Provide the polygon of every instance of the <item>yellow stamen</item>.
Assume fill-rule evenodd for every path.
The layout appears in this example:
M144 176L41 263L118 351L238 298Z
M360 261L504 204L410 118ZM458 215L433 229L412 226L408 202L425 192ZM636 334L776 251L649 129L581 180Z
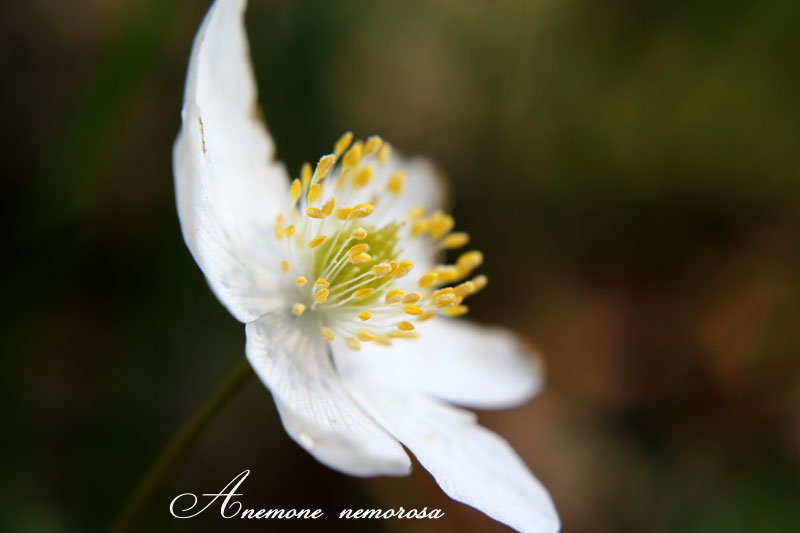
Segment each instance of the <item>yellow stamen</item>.
M371 269L374 276L380 278L388 276L391 272L391 265L383 263L375 266Z
M364 299L368 297L373 293L375 289L373 288L363 288L357 290L353 292L353 297L357 299Z
M434 311L429 311L427 312L426 312L417 319L417 320L421 322L426 321L434 317L437 313Z
M343 207L338 209L336 214L337 218L341 220L345 220L349 217L351 212L352 212L352 208L348 207Z
M465 282L460 284L454 288L455 293L458 298L463 298L471 294L476 290L474 282L470 281Z
M473 270L482 264L483 260L483 254L479 251L471 251L463 254L459 257L456 263L456 267L462 276L466 276Z
M321 186L317 183L316 183L310 187L307 194L307 200L309 204L315 202L318 198L320 194L321 190Z
M354 246L348 250L348 256L353 257L358 255L368 250L369 246L365 243L361 243Z
M370 262L372 259L371 255L366 253L362 253L355 256L348 257L348 261L353 264L359 264L363 263Z
M437 270L438 276L438 280L440 284L445 284L459 279L463 277L459 271L455 266L449 265L442 265Z
M372 178L373 174L373 168L370 166L365 166L357 173L354 179L354 185L357 189L366 185L367 185Z
M473 293L479 291L485 287L488 283L488 279L485 275L481 274L482 275L477 276L471 280L474 286Z
M356 350L360 350L361 346L361 343L355 338L349 337L351 338L347 338L347 343L352 349Z
M435 292L432 301L433 305L440 308L445 307L453 303L457 298L454 289L450 288L446 288Z
M332 213L335 205L335 201L336 201L334 196L333 196L323 205L322 210L323 215L327 217L328 216Z
M352 132L348 131L343 134L336 143L334 149L334 153L337 157L343 153L350 145L352 141L353 137Z
M401 301L404 295L404 291L400 289L393 289L388 291L385 297L386 303L391 304L397 303Z
M295 226L294 225L290 225L286 227L285 232L286 236L289 238L291 238L294 234L295 230Z
M386 346L391 346L391 342L390 341L387 337L379 336L375 336L374 342L381 345Z
M454 225L454 221L452 217L443 213L440 211L436 211L431 218L429 232L434 239L437 239L451 230Z
M468 312L468 307L464 305L456 305L454 306L445 308L442 312L446 315L452 317L462 316Z
M358 141L352 145L345 155L343 159L342 164L345 168L355 168L360 162L362 158L362 154L363 144L361 141Z
M312 172L311 165L307 162L302 165L301 170L300 177L303 188L309 187L308 186L312 177Z
M290 265L288 261L286 260L282 260L281 263L281 268L282 272L287 273L288 273L290 269Z
M301 287L306 285L308 281L307 278L306 278L302 276L298 276L297 281L296 279L296 284Z
M319 219L325 218L325 214L320 209L312 207L308 207L306 213L307 215L312 218Z
M284 234L283 221L283 216L279 213L276 218L275 230L274 235L275 233L275 237L279 242L283 238Z
M315 180L318 181L326 177L331 168L336 162L336 155L330 154L322 157L319 161L316 168L315 175Z
M459 248L465 245L469 242L469 234L462 232L454 232L446 236L441 242L441 246L446 249L454 249Z
M420 219L415 222L410 231L410 236L417 236L422 234L428 231L430 224L427 219Z
M330 282L322 278L318 278L315 282L315 287L318 289L326 289L330 287Z
M362 320L362 321L366 321L370 319L372 314L365 310L363 310L358 314L358 318Z
M324 327L322 328L321 329L321 335L324 339L328 341L333 341L335 338L335 334L330 328Z
M413 268L413 263L409 260L404 260L399 263L397 268L393 274L398 278L403 277L410 273Z
M383 142L383 140L378 136L372 136L368 138L364 148L364 156L370 155L380 148Z
M397 324L397 326L400 330L407 331L411 331L415 329L413 325L409 322L405 321L402 321Z
M401 194L404 188L405 182L405 174L401 171L397 171L390 179L387 184L387 188L392 194L397 195Z
M368 332L364 331L360 331L357 333L357 337L360 341L367 342L374 340L374 335Z
M300 179L294 179L291 185L290 191L290 195L292 202L293 206L299 199L302 192L302 187Z
M429 288L433 285L436 280L438 276L436 272L428 272L421 277L419 281L419 287L425 289Z
M367 231L363 228L359 227L351 233L351 236L359 240L362 240L367 237Z
M302 315L306 308L302 303L295 303L293 307L293 313L298 316Z
M405 304L412 304L418 302L421 298L419 294L415 292L411 292L404 297L402 301Z
M352 209L350 216L354 218L362 218L370 215L374 210L374 206L370 204L363 203L355 206Z
M426 208L423 206L416 206L409 211L408 216L407 214L408 219L412 220L420 217L424 215Z
M419 307L415 305L411 304L408 304L404 306L404 312L410 315L414 315L416 316L423 315L424 311Z
M329 289L325 288L323 288L316 293L315 298L315 302L318 304L324 303L327 299L330 293Z
M391 156L391 147L388 143L384 143L381 147L379 151L377 156L378 162L382 165L386 164L389 160Z
M325 241L326 237L326 235L319 235L310 240L309 245L308 243L309 248L314 248L318 246L323 242Z
M396 338L415 339L419 337L418 333L414 331L403 331L393 330L388 332L388 338Z

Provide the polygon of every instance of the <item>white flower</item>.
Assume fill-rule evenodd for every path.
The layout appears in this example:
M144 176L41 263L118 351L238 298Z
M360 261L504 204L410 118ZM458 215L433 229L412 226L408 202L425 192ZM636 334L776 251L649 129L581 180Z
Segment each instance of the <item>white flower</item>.
M462 300L486 284L483 276L471 277L483 259L479 252L463 253L454 265L437 265L434 259L442 249L461 247L468 239L467 234L451 232L453 219L438 209L444 199L442 186L428 162L400 158L379 137L354 142L348 133L337 142L333 154L321 158L314 171L307 165L291 184L283 166L273 160L274 147L259 114L243 19L245 0L219 0L213 4L195 38L187 76L182 127L174 147L174 167L179 215L185 241L217 297L246 328L248 360L274 397L284 426L291 437L322 463L345 473L360 476L409 474L411 464L401 442L415 455L449 496L521 531L557 531L561 524L547 492L503 439L476 424L476 416L449 404L491 409L519 404L538 392L541 378L514 335L451 318L467 312Z

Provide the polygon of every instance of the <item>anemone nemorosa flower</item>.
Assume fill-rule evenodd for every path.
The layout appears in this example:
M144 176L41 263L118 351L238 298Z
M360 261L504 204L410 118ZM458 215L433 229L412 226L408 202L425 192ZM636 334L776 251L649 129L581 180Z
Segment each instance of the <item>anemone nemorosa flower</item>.
M473 413L454 407L497 408L519 404L537 393L542 381L532 359L512 333L464 322L465 300L486 285L486 278L473 272L482 262L480 251L463 252L453 264L438 264L437 255L467 245L468 234L453 231L454 219L441 210L445 190L431 165L422 159L402 159L379 136L356 142L346 133L314 167L304 165L298 178L291 181L282 165L273 160L274 147L259 112L243 19L245 0L219 0L213 4L195 38L188 69L182 113L182 127L174 146L174 169L179 217L185 241L217 297L238 320L246 324L246 356L260 379L271 392L288 435L323 464L350 475L408 475L412 464L401 443L410 450L449 496L521 531L557 531L560 522L548 493L503 439L478 425Z

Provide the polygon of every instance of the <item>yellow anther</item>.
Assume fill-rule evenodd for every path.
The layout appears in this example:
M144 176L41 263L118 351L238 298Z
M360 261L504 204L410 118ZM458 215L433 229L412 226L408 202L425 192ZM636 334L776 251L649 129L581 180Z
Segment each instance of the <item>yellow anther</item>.
M321 157L318 163L315 172L315 181L318 181L326 177L331 168L336 162L336 156L332 154Z
M351 348L355 350L359 350L361 349L361 345L360 341L355 338L351 337L347 339L347 343L350 347Z
M368 342L374 340L374 335L368 332L364 331L359 331L357 334L358 341L359 340L364 342Z
M403 277L410 273L413 268L413 263L409 260L404 260L399 263L397 268L393 274L398 278Z
M325 218L325 214L323 213L321 209L316 208L312 207L308 207L306 211L307 215L312 218L319 219Z
M362 218L367 216L371 214L374 210L374 206L370 204L363 203L357 205L352 208L350 215L353 218Z
M482 275L477 276L470 281L474 286L473 293L479 291L485 287L488 283L488 279L485 275L481 274Z
M411 220L418 218L424 215L426 210L427 209L423 206L416 206L409 211L407 217Z
M353 257L358 255L368 250L369 246L365 243L361 243L354 246L348 250L348 256Z
M419 337L418 333L414 331L390 330L387 335L390 338L397 338L414 339Z
M286 227L285 232L286 236L289 238L290 238L294 235L295 231L295 227L294 225L290 225Z
M324 303L327 299L330 293L329 289L325 288L323 288L316 293L315 298L315 302L318 304Z
M443 213L440 211L436 211L431 218L429 230L431 235L434 239L437 239L444 235L452 229L454 225L454 221L452 217Z
M442 312L446 315L452 317L462 316L468 312L468 307L464 305L456 305L449 307L445 308Z
M434 317L437 313L434 311L429 311L422 314L424 315L419 316L417 320L421 322L426 321Z
M423 234L429 230L430 224L427 219L420 219L415 222L410 231L410 236L417 236Z
M315 202L319 197L321 190L321 186L317 183L316 183L310 187L307 194L307 200L309 204Z
M385 346L391 346L391 342L387 337L376 335L374 341L377 345L378 344Z
M468 275L471 271L481 265L483 261L483 254L479 251L471 251L463 254L459 257L456 263L456 267L462 276Z
M348 207L342 207L337 210L336 215L338 219L342 220L346 220L349 216L352 211L352 208Z
M334 149L334 153L337 157L343 153L350 145L352 141L353 137L352 132L348 131L343 134L336 143Z
M397 326L400 330L407 331L412 331L416 328L414 328L413 324L407 321L402 321L397 324Z
M419 316L424 314L424 311L419 307L415 305L411 304L408 304L404 306L404 312L410 315L412 315Z
M454 288L454 292L458 298L463 298L471 294L476 291L474 282L470 281L465 282L460 284Z
M419 287L425 289L430 288L434 283L437 279L438 275L436 272L428 272L421 277L419 281Z
M302 187L300 179L294 179L291 185L290 191L290 195L293 206L297 202L300 197L302 192Z
M391 304L397 303L401 301L404 295L404 291L400 289L392 289L386 293L385 299L386 303Z
M288 261L286 260L282 260L281 263L281 268L282 272L287 273L288 273L290 269L290 265Z
M442 291L437 291L434 295L432 301L433 305L439 308L445 307L452 304L456 301L457 297L453 288L446 292Z
M276 218L275 229L275 238L280 241L284 235L283 218L282 214L279 213Z
M375 290L374 288L363 288L357 290L353 292L353 297L357 299L364 299L372 295Z
M372 271L373 275L379 278L385 277L391 274L392 269L390 264L383 263L373 267Z
M318 278L315 282L315 287L318 289L326 289L330 287L330 282L322 278Z
M405 174L401 171L397 171L389 180L387 184L387 189L393 194L397 195L401 194L404 188L405 182Z
M397 270L398 268L400 263L397 261L390 261L390 264L389 262L391 269L390 274L394 274Z
M441 265L437 270L439 283L442 284L450 283L463 277L460 272L455 266L451 265Z
M334 196L332 196L323 206L321 212L322 210L322 214L326 217L330 215L333 211L335 205L335 201L336 201Z
M363 228L359 227L351 233L352 234L350 235L358 240L362 240L367 237L367 231Z
M358 318L362 320L362 321L366 321L370 319L372 314L365 310L363 310L358 314Z
M459 248L465 245L469 242L469 235L464 232L455 232L450 234L443 238L441 242L441 246L446 249L454 249Z
M364 156L370 155L378 150L384 141L378 136L372 136L368 138L366 143L364 147Z
M309 248L314 248L320 245L326 239L326 235L319 235L310 240L309 245L308 243Z
M300 175L302 186L304 188L308 187L312 177L312 172L311 165L307 162L302 165Z
M345 168L355 168L360 162L362 158L363 152L363 143L360 141L358 141L352 145L345 155L343 159L342 164Z
M354 187L358 188L362 187L368 184L372 178L373 174L373 170L372 166L365 166L357 173L354 179Z
M324 339L328 341L332 341L336 338L334 333L330 328L326 327L322 327L321 330L321 335Z
M389 160L391 156L391 147L388 143L384 143L378 152L377 158L379 163L382 165L386 164Z
M306 306L301 303L295 303L293 307L293 313L298 316L302 315L306 308Z
M412 304L418 302L421 298L419 294L415 292L411 292L404 297L402 301L405 304Z
M297 281L296 279L296 284L301 287L306 285L308 281L307 278L306 278L302 276L298 276Z
M363 263L368 263L373 260L371 255L365 253L365 254L352 255L346 259L355 265Z

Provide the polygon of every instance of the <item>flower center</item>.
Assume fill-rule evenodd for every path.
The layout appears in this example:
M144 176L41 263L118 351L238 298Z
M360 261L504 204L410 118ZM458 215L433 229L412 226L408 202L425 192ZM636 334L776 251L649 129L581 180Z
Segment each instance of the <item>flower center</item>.
M378 137L352 143L352 134L346 133L336 143L334 153L322 157L313 172L309 163L304 164L299 177L291 183L289 210L278 215L275 226L275 238L286 254L280 268L290 281L294 315L313 311L319 320L322 338L331 341L341 334L352 349L360 349L362 341L390 345L393 339L417 338L414 322L425 321L437 315L460 316L468 311L462 300L486 286L486 276L480 276L464 281L483 260L479 251L466 252L453 264L434 265L432 261L439 251L462 247L470 240L466 233L451 231L454 225L452 217L438 210L427 216L424 207L413 207L404 212L396 207L409 204L404 199L406 176L399 159L392 156L390 145ZM410 275L415 268L412 258L426 270L418 275Z

